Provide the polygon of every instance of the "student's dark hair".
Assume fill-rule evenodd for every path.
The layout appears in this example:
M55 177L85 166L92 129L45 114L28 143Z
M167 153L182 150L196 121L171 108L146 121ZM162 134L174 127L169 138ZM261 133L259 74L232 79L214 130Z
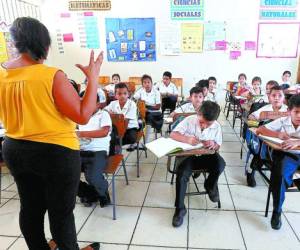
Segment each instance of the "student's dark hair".
M48 29L39 21L33 18L27 17L22 17L15 19L10 29L10 33L14 42L14 44L19 53L28 53L32 59L36 61L40 59L46 59L47 57L49 47L51 43L51 40Z
M199 81L196 85L196 87L205 88L203 87L209 88L209 81L205 79L203 79Z
M269 80L271 81L268 81L266 85L272 85L274 86L272 87L279 86L278 82L274 80Z
M80 91L79 96L82 98L84 96L85 92L85 90L81 92ZM98 93L97 94L96 103L99 103L100 101L100 99Z
M70 79L68 79L70 83L74 88L79 95L79 88L77 84L74 80Z
M163 74L163 78L165 76L170 78L171 80L172 76L172 73L168 71L165 71Z
M192 94L197 94L202 93L203 95L203 89L199 87L194 87L190 89L190 96L192 96Z
M115 93L117 89L121 89L126 88L129 93L129 90L127 84L123 83L119 83L115 85Z
M300 94L296 94L294 95L289 99L288 104L288 109L290 110L296 107L297 108L299 108L300 106Z
M213 76L212 76L208 78L208 81L212 80L213 81L217 82L217 79Z
M270 93L272 93L272 91L283 91L284 89L279 85L275 85L277 86L273 86L270 90Z
M201 114L204 118L205 120L209 121L213 121L218 119L220 112L220 107L217 103L210 101L204 101L198 112L198 114Z
M245 73L240 73L238 76L238 78L239 80L241 76L242 77L243 76L247 81L247 77Z
M282 75L289 74L289 76L291 76L291 72L289 71L284 71Z
M112 75L112 78L117 77L118 77L119 80L121 80L120 75L116 73Z
M260 77L257 76L253 77L252 82L252 83L256 81L259 81L261 83L262 82Z
M151 82L152 84L152 77L150 75L144 74L141 79L142 84L144 80L149 79Z

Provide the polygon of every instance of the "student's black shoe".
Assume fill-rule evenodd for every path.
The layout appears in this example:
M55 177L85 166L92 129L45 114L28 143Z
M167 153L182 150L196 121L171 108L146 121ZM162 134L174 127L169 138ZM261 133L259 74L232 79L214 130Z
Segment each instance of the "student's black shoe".
M279 230L280 229L282 225L281 218L281 213L273 212L271 220L271 227L276 230Z
M212 202L219 202L219 195L218 186L216 185L213 189L209 189L207 186L207 185L204 184L205 189L208 194L209 198Z
M108 193L105 193L105 196L100 196L99 199L100 207L106 207L106 206L111 204L110 197Z
M300 179L294 179L294 183L298 190L300 191Z
M253 169L251 173L248 173L247 171L247 185L250 187L255 187L256 185L255 175L255 171Z
M81 197L83 198L80 198L80 202L86 207L90 207L93 206L94 202L90 201L85 197Z
M172 224L174 227L178 227L182 225L184 218L185 214L186 216L187 211L185 207L183 208L176 208L175 212L173 217Z
M99 250L100 248L100 243L93 243L85 247L81 248L81 250Z
M263 165L263 163L260 157L256 155L255 155L252 160L250 164L250 168L254 170L261 169Z
M126 150L129 152L131 152L135 150L136 149L136 145L133 144L129 146Z
M105 192L105 193L108 204L111 204L111 201L110 196L108 191Z

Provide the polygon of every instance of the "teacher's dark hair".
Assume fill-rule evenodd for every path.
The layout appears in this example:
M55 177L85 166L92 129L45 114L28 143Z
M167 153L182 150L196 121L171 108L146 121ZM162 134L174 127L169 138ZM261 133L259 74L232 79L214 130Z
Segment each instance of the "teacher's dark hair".
M47 58L48 50L51 43L51 40L48 29L39 21L33 18L27 17L16 18L10 29L10 32L16 48L19 53L28 53L32 59L36 60L45 59Z

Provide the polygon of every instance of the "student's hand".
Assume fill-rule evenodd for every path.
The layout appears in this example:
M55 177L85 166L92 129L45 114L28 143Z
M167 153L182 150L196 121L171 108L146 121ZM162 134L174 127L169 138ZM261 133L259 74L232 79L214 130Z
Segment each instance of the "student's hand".
M98 79L100 70L103 60L103 52L104 51L100 52L95 62L94 55L94 51L92 50L90 54L90 59L89 64L88 66L84 66L80 64L76 64L76 68L77 67L84 73L88 80L94 79L92 80ZM97 81L96 81L97 83L99 82Z
M203 144L205 148L211 149L215 149L217 144L216 145L215 141L211 140L206 140L208 141L202 141Z
M284 141L281 145L283 149L287 150L292 149L294 149L298 147L299 145L300 147L300 140L293 140L289 139L289 140Z
M290 139L290 136L285 132L279 132L278 134L278 138L282 140L286 140Z
M200 143L200 141L195 137L189 137L186 142L189 144L194 146Z

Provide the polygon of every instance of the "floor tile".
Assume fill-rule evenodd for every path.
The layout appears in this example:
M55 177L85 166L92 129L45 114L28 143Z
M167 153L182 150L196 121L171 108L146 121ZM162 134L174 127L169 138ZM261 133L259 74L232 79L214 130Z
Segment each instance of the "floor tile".
M19 236L21 233L19 227L19 214L20 204L19 200L9 200L5 205L0 208L0 235L7 236L5 235L12 236Z
M212 211L194 210L190 210L189 219L189 247L206 248L210 248L215 249L219 248L226 249L245 249L242 236L235 213L234 211Z
M223 152L231 153L235 153L236 157L239 157L239 155L241 148L241 144L236 142L223 142L220 148L221 155L222 153Z
M256 213L244 211L239 211L238 216L242 230L242 231L248 250L293 250L300 249L300 244L296 237L291 228L284 217L282 217L282 228L279 230L272 230L270 223L270 217L266 218L263 213Z
M186 248L175 248L171 247L173 248L160 247L156 247L142 246L130 246L129 250L168 250L168 249L172 250L170 249L175 250L186 250Z
M171 180L172 174L168 172L167 173L167 168L166 164L157 164L154 171L151 181L154 182L170 182ZM175 178L174 179L175 181Z
M247 186L235 185L229 185L229 188L231 192L233 200L236 210L260 211L265 211L265 209L267 197L268 188L265 186L257 186L253 188Z
M247 182L245 174L245 169L242 167L226 167L225 169L225 173L227 180L228 184L235 184L247 186ZM256 172L255 177L255 178L257 185L261 185L265 186L266 184L261 176L258 172Z
M298 238L299 241L300 239L300 213L289 213L285 212L284 214L286 217L291 226L295 232Z
M9 246L15 241L16 241L17 237L6 237L0 236L0 250L4 250L8 249Z
M9 174L2 174L1 179L1 190L4 190L5 189L14 183L14 178Z
M85 225L78 235L78 241L95 241L107 243L118 243L129 244L132 235L136 224L140 209L139 207L134 207L117 206L117 220L112 220L112 206L104 208L97 207L93 212L89 218Z
M240 139L234 134L223 134L223 143L226 142L240 142Z
M187 243L187 214L185 220L182 226L178 228L174 228L172 225L172 218L174 213L174 209L150 208L143 208L138 224L133 237L132 243L139 245L151 245L155 244L157 246L183 247L186 247Z
M151 178L154 170L155 166L154 164L147 163L141 163L140 168L140 177L137 177L137 167L134 165L133 167L132 165L126 166L127 173L129 181L131 180L142 181L150 181ZM119 176L115 178L118 179L123 179L124 181L125 177L123 176ZM120 173L124 174L122 168Z
M285 199L283 206L283 211L292 212L296 212L300 213L300 205L299 200L300 196L300 192L286 192Z
M241 160L239 154L235 153L232 153L222 152L221 155L224 159L226 163L227 166L244 166L245 164L246 154L244 154L242 159Z

